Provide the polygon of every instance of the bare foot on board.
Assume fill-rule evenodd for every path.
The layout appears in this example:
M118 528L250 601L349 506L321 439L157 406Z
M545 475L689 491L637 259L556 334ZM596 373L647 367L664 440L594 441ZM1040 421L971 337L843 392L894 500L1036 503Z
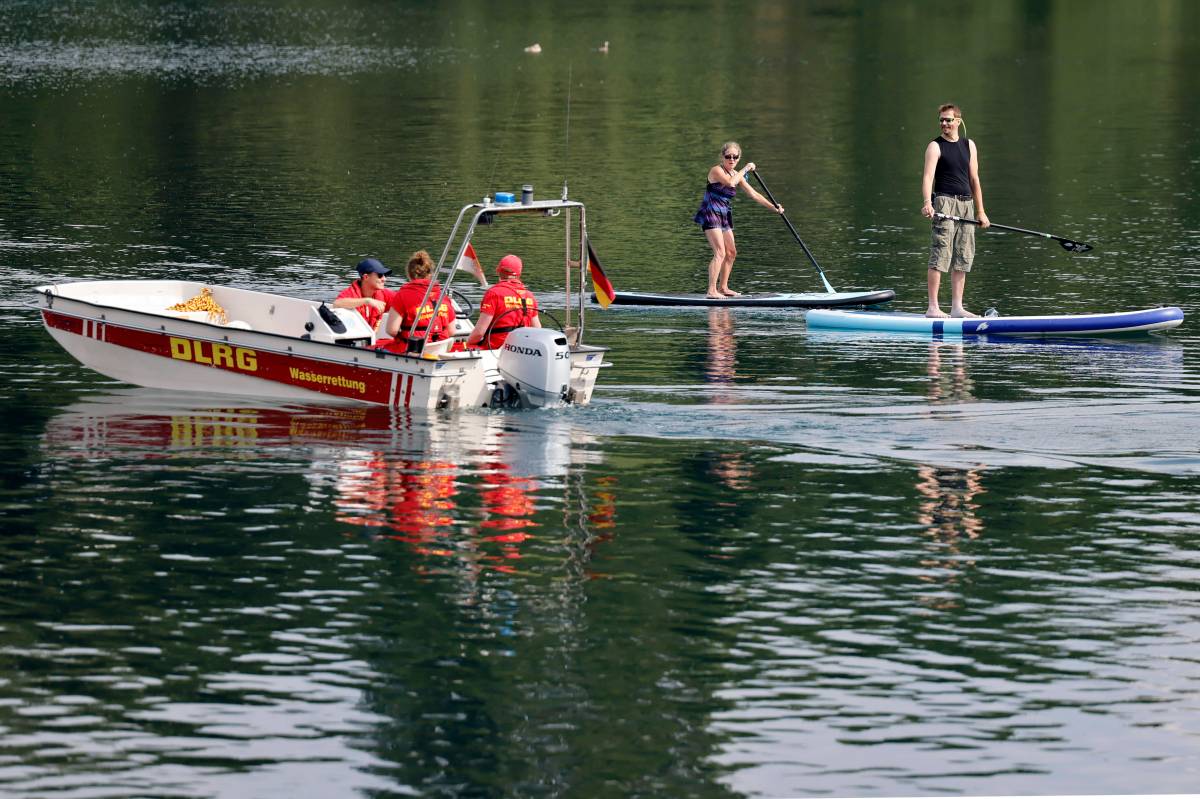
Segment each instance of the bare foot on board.
M950 316L937 307L928 308L925 314L926 318L936 318L943 319L948 318Z
M970 312L963 308L962 308L952 310L951 317L956 318L978 318L978 314Z

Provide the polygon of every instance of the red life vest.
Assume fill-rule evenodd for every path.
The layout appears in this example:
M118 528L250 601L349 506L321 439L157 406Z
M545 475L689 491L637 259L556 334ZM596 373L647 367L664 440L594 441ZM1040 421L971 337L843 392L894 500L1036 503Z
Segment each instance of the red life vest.
M369 303L365 303L356 309L364 318L373 330L377 325L384 312L377 310ZM362 278L354 281L338 295L336 299L354 299L363 298L362 287ZM394 297L395 292L382 287L376 291L372 298L382 301L386 307L390 305Z
M431 343L447 338L450 334L455 316L453 308L449 300L442 301L440 285L434 284L429 293L428 300L422 305L429 282L428 277L409 281L395 291L390 307L401 316L401 323L394 339L384 347L390 351L403 353L418 350L427 337ZM417 324L410 341L408 333L415 320Z
M509 333L517 328L529 326L538 318L537 301L533 293L528 290L521 281L514 279L506 279L496 284L487 291L481 302L480 313L488 313L492 315L492 321L487 334L481 344L488 349L496 349L502 346Z

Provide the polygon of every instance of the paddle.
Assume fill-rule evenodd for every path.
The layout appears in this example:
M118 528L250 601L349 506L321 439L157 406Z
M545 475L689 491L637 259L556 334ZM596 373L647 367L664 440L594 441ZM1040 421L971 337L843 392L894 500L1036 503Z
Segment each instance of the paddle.
M991 223L990 227L1051 239L1058 241L1063 248L1068 251L1080 253L1089 251L1093 249L1091 245L1048 233L1024 229L995 223ZM936 212L933 216L960 222L979 225L978 221L957 216Z
M816 269L828 293L836 293L826 278L823 270L792 224L788 219L785 214L780 214L788 228ZM752 172L752 173L771 202L778 207L779 205L757 171Z

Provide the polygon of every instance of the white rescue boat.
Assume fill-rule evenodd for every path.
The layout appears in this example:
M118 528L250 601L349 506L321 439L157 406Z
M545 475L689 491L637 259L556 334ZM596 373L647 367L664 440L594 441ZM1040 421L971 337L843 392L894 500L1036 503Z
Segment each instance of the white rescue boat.
M336 309L322 302L243 289L179 280L88 281L37 287L42 321L53 338L81 363L108 377L138 386L306 402L345 401L424 409L472 407L539 407L589 403L607 348L583 344L586 253L586 212L582 203L565 199L501 203L486 201L463 206L433 276L448 295L475 227L512 214L544 218L562 217L567 229L565 259L567 280L564 330L521 327L510 333L501 349L452 352L450 346L470 333L472 322L456 319L455 338L426 344L421 352L400 354L374 349L375 333L356 310ZM199 296L206 288L224 313L169 310ZM577 212L577 235L572 243L572 212ZM572 272L579 276L578 290L572 295ZM572 325L572 297L577 301L577 321Z

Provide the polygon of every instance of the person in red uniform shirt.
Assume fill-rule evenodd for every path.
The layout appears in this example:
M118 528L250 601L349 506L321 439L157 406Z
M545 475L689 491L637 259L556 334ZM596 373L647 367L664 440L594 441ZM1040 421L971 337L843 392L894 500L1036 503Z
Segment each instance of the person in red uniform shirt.
M452 334L455 313L450 298L442 298L441 287L435 282L430 289L430 279L434 266L432 259L426 250L418 250L409 260L406 269L409 280L394 293L381 335L392 340L381 344L385 350L400 353L419 352L427 336L431 343L442 340ZM415 320L417 325L410 341L409 334Z
M357 265L357 271L360 276L338 295L333 304L335 308L357 309L374 331L391 302L394 292L385 288L386 277L392 273L376 258L366 258Z
M494 349L501 347L510 332L521 327L541 327L536 299L520 280L523 263L517 255L509 254L501 259L497 266L499 282L488 290L481 301L479 317L466 342L468 347Z

